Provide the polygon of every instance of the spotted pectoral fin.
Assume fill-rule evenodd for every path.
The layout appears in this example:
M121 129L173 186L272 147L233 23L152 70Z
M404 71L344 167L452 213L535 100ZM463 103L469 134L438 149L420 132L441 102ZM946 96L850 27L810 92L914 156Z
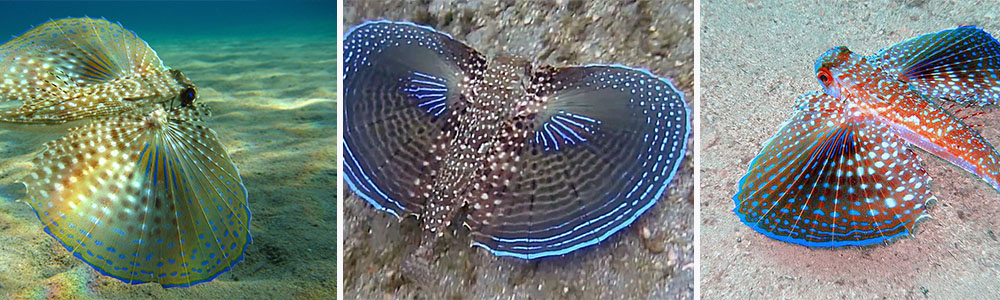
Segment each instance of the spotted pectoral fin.
M132 107L119 102L123 99L150 96L164 91L152 90L138 81L121 79L136 74L144 74L165 69L155 52L135 33L105 19L79 18L67 18L47 22L32 29L0 46L0 101L22 101L21 107L0 112L0 120L9 122L50 123L76 119L87 116L108 115L127 110ZM113 80L121 80L111 86L97 86Z
M499 187L477 187L468 223L474 232L475 245L485 248L497 255L530 259L563 254L600 242L633 222L661 198L683 160L690 130L690 112L682 94L667 81L644 71L618 66L590 66L542 69L534 78L538 99L545 99L544 107L528 125L531 129L524 137L524 148L511 160L496 170L499 177L512 172L509 184Z
M63 102L47 100L42 100L24 104L18 107L5 110L0 110L0 122L6 122L32 124L46 124L50 125L61 124L73 121L77 121L89 117L115 115L136 109L138 107L135 103L125 102L118 102L113 104L103 101L108 99L100 98L102 100L94 101L79 102L69 101Z
M930 97L941 98L961 103L972 103L978 105L997 105L1000 101L1000 42L981 29L969 25L926 35L910 39L885 49L868 58L874 65L883 69L900 80L909 83L919 92Z
M14 89L4 85L3 93L7 98L26 101L47 98L49 93L63 93L75 87L108 81L140 69L163 68L162 63L150 47L133 32L124 28L119 24L103 19L81 18L67 18L47 22L30 30L6 43L0 49L0 78L6 82L11 82L21 89Z
M922 168L920 160L890 126L870 117L854 113L839 100L819 93L811 93L800 98L800 110L767 143L750 165L748 172L739 182L734 211L746 225L767 236L782 241L813 247L834 247L875 244L889 241L897 237L909 235L933 197L929 191L930 178Z
M463 103L460 87L465 80L475 80L485 66L485 59L472 49L446 35L425 27L403 22L378 21L366 23L351 29L345 38L344 87L344 177L350 189L377 208L397 216L421 212L425 199L426 186L434 180L436 166L444 145L451 137L444 136L443 129Z
M211 280L241 260L246 246L250 243L249 228L250 217L246 191L234 164L212 130L197 123L201 113L184 107L169 112L159 111L147 114L134 113L96 120L86 125L72 129L67 135L46 145L46 149L34 159L35 168L23 181L27 187L27 202L35 211L48 232L76 256L104 274L132 284L156 282L166 287L187 286Z
M399 110L421 111L430 117L441 118L455 109L456 102L461 101L459 87L463 82L478 79L486 65L485 58L473 49L443 33L430 28L405 22L378 21L365 23L350 30L345 38L345 94L365 100L364 105L379 105L379 112L395 112ZM375 115L371 117L386 117Z

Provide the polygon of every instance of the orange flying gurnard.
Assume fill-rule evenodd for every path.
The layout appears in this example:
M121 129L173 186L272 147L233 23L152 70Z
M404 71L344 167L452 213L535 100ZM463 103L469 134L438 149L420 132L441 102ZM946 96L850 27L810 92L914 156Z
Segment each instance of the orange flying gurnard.
M824 91L805 94L796 101L797 112L766 144L738 185L734 211L745 224L770 238L811 247L836 247L866 245L887 242L911 233L917 221L926 216L925 208L936 199L930 191L930 179L912 148L916 147L941 158L981 178L995 189L1000 189L1000 154L974 129L947 108L953 105L995 106L1000 98L1000 43L981 29L965 26L907 40L870 56L860 56L843 47L830 49L815 62L815 73Z

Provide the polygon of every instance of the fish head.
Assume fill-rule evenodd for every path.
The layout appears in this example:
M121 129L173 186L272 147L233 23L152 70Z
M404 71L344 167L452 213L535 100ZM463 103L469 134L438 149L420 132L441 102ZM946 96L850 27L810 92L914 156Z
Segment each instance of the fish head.
M198 95L197 90L193 82L180 71L175 69L169 69L170 73L174 81L176 81L172 89L175 93L172 97L168 97L167 102L165 106L169 108L178 107L191 107L197 99Z
M851 89L858 81L854 78L854 74L857 74L858 68L862 68L863 57L854 53L846 47L843 46L830 49L818 58L814 65L816 77L826 94L836 98L841 99L843 94Z

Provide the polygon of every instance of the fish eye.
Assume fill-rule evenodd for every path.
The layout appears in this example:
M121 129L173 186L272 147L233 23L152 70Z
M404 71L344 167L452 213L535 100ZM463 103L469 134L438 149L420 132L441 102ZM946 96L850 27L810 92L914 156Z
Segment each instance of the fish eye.
M181 105L184 106L188 106L192 104L197 95L195 89L190 87L186 89L180 94Z
M824 85L830 85L832 82L832 77L828 70L824 69L823 69L818 72L817 73L817 77L820 82Z

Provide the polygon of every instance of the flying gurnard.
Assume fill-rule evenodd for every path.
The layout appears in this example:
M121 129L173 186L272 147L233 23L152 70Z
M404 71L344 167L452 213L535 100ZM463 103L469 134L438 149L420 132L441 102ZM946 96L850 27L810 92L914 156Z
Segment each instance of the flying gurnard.
M767 143L750 165L748 173L739 181L734 212L747 225L770 238L811 247L836 247L878 244L911 234L916 223L927 216L926 209L935 199L931 191L931 180L913 148L917 148L947 161L977 176L995 189L1000 189L1000 154L975 130L948 108L957 106L995 106L1000 98L1000 43L983 30L968 26L912 38L870 56L861 56L844 47L832 48L815 62L815 76L824 91L808 93L798 98L795 113Z

